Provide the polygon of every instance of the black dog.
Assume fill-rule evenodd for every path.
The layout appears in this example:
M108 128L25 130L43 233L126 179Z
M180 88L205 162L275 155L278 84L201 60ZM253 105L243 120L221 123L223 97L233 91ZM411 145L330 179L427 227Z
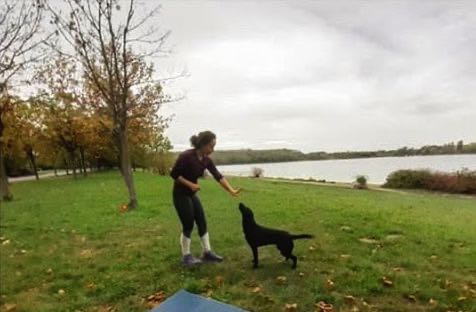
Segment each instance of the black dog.
M267 228L259 225L255 221L253 213L251 209L247 207L242 203L240 203L239 208L242 215L242 224L245 237L252 250L254 259L253 258L254 268L258 268L258 247L266 245L275 244L285 258L293 260L292 268L295 269L297 265L297 257L292 254L293 246L294 248L293 240L304 238L313 238L313 236L308 234L293 235L285 231Z

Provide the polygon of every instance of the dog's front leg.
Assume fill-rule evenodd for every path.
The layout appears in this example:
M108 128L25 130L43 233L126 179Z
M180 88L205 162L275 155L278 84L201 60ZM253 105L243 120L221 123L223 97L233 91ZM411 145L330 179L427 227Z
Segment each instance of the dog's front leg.
M253 268L258 268L258 247L256 246L251 246L251 247L253 254L253 264L254 262Z

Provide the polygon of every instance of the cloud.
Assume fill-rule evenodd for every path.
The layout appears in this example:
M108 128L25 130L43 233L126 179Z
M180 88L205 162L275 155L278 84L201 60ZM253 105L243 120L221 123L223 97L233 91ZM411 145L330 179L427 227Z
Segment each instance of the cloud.
M414 144L443 143L460 139L474 140L476 113L476 58L476 3L469 1L448 2L444 1L421 2L407 1L390 2L258 1L165 1L163 10L164 22L171 29L176 51L172 59L188 67L191 76L173 87L187 91L187 100L169 105L163 112L176 114L168 133L176 147L185 146L190 135L203 129L213 129L220 139L218 148L265 148L269 146L293 148L307 151L388 148Z

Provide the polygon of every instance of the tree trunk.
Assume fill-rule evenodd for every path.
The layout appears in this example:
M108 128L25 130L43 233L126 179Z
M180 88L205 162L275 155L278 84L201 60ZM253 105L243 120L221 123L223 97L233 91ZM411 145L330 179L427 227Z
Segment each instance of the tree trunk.
M13 200L13 196L9 190L8 179L5 168L4 163L3 149L2 142L0 137L0 201L9 201Z
M120 140L121 162L120 166L122 170L121 169L129 194L129 201L128 208L133 209L137 208L137 204L136 193L132 174L130 157L128 147L128 142L126 130L122 130L120 134Z
M66 157L63 156L63 159L66 171L66 175L68 176L69 174L69 168L68 163Z
M37 168L34 154L32 149L30 148L28 148L28 150L26 152L27 155L33 170L37 181L38 180L39 180L38 172Z
M0 201L9 201L13 200L13 196L9 190L8 179L6 172L4 163L3 146L3 131L4 127L2 119L2 111L3 107L0 107Z
M83 172L83 176L87 177L87 169L85 163L84 150L85 149L81 147L79 148L80 154L80 164L82 168Z
M73 172L73 176L75 180L77 178L76 169L76 159L74 151L73 152L69 151L69 154L72 167Z

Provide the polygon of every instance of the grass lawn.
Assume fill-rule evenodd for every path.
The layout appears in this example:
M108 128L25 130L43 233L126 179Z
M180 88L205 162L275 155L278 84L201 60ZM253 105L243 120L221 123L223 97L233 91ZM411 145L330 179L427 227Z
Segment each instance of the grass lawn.
M231 178L232 185L245 189L239 198L231 198L212 179L202 180L200 196L206 212L212 247L225 257L225 262L188 269L181 267L179 242L180 224L171 202L172 179L141 172L134 174L139 204L137 211L121 213L118 206L127 201L125 187L119 173L107 172L73 180L71 176L11 184L14 201L0 204L0 311L15 307L19 311L147 311L147 297L162 291L168 296L183 288L191 292L205 295L253 311L284 311L286 304L298 303L297 311L316 311L315 304L320 301L333 304L336 311L476 311L476 199L452 195L355 190L333 186L321 186L243 178ZM299 258L297 270L291 270L291 262L285 263L274 246L262 247L260 251L260 269L252 270L251 252L243 237L238 204L240 200L254 209L257 222L267 226L285 229L295 233L313 233L316 239L295 241L295 253ZM196 230L192 239L192 249L197 256L201 250Z

